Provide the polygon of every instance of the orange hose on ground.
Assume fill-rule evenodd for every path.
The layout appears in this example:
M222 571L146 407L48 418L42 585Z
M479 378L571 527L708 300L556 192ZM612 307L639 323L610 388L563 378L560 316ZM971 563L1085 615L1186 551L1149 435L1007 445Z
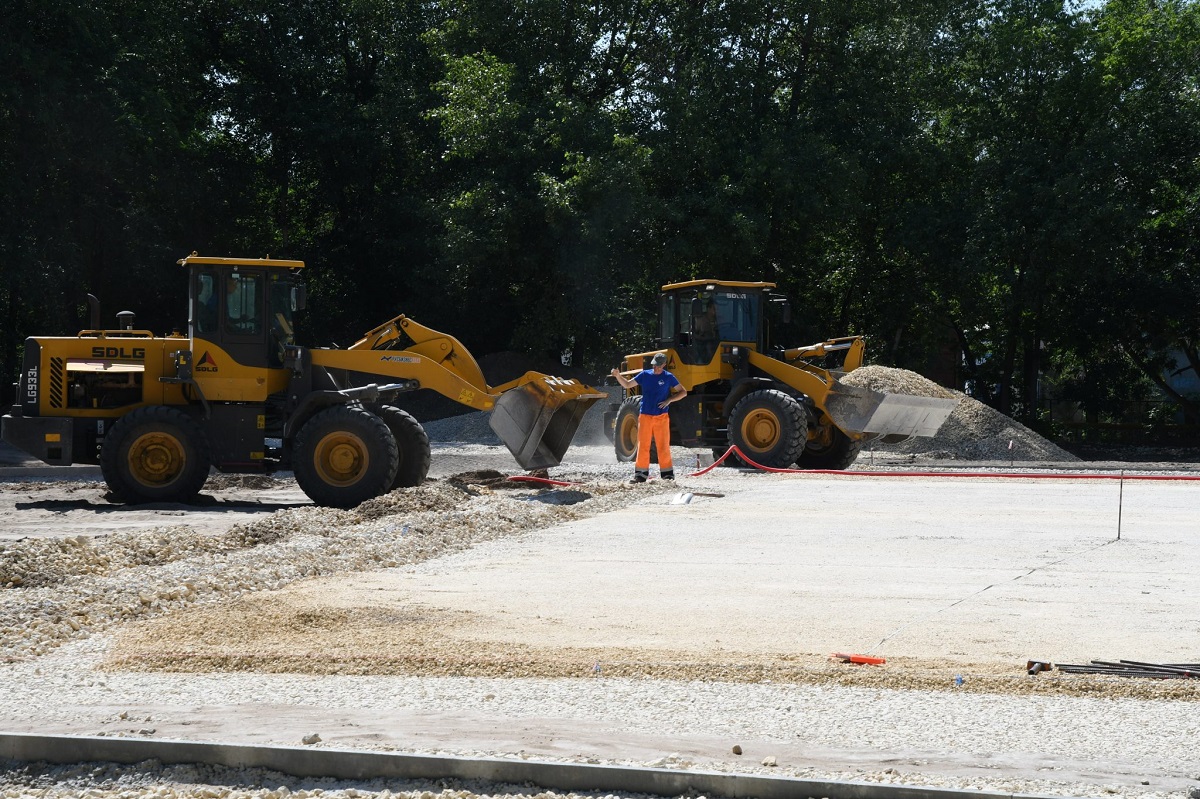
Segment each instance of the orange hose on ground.
M846 475L851 476L926 477L962 477L1044 479L1096 479L1200 481L1200 475L1153 475L1038 473L1000 472L951 472L929 471L856 471L842 470L779 468L763 466L750 459L735 445L731 445L727 451L711 465L692 473L692 477L703 475L720 465L733 452L743 461L756 469L773 473Z

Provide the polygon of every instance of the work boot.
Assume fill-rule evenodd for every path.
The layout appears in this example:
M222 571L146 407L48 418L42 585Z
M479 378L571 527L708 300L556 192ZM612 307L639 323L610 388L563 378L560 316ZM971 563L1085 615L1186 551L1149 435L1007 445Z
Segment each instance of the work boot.
M665 480L675 480L673 469L663 470L660 473L660 479Z
M639 470L637 470L630 482L633 483L643 483L647 482L648 478L648 474Z

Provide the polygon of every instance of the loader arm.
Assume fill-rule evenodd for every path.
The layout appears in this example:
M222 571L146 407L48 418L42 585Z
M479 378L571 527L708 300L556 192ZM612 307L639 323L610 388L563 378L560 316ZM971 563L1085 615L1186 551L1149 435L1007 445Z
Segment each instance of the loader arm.
M588 407L608 395L570 379L560 378L533 371L497 387L489 386L475 358L459 340L400 315L370 331L347 350L311 350L313 366L352 371L417 382L417 387L429 389L470 408L490 412L489 424L523 468L534 470L559 465Z
M828 371L800 360L785 362L753 350L747 350L750 365L785 385L794 387L812 399L819 409L824 410L829 395L836 381L833 375Z
M798 360L823 357L838 352L845 352L842 362L841 370L847 372L851 371L862 365L865 355L865 342L861 336L850 336L830 340L802 347L788 349L784 351L784 359L790 363Z
M475 410L490 411L494 408L498 397L482 380L482 375L477 383L465 379L461 373L447 366L446 361L435 359L409 349L403 350L373 349L343 350L315 349L310 351L313 365L330 369L347 370L385 377L417 381L420 387L433 390L446 397Z
M453 337L423 325L403 315L399 315L370 331L347 349L351 351L376 350L405 350L437 363L444 369L453 373L466 383L485 393L495 393L488 387L482 371L477 362L463 344Z

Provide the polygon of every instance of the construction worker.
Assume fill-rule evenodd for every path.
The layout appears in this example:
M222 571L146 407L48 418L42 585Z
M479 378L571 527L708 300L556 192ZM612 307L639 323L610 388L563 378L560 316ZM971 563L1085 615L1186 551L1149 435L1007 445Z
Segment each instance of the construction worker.
M709 300L706 305L704 313L696 319L694 324L696 337L700 339L717 339L719 336L718 325L717 308L715 302Z
M617 368L612 369L611 374L624 389L631 389L636 386L641 388L640 410L638 420L638 443L635 461L635 472L631 482L642 483L648 481L649 473L650 450L652 443L656 445L661 479L674 480L670 442L668 408L670 404L684 398L687 393L676 377L665 369L667 358L664 353L656 353L651 360L651 368L642 370L631 378L624 377Z

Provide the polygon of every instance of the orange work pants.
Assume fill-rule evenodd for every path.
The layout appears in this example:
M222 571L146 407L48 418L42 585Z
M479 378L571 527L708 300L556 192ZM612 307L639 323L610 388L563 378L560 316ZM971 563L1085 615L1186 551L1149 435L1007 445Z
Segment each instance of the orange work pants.
M649 470L651 441L656 444L658 464L661 472L669 472L673 470L670 442L668 413L656 415L638 414L638 443L635 461L635 469L637 473L647 474Z

